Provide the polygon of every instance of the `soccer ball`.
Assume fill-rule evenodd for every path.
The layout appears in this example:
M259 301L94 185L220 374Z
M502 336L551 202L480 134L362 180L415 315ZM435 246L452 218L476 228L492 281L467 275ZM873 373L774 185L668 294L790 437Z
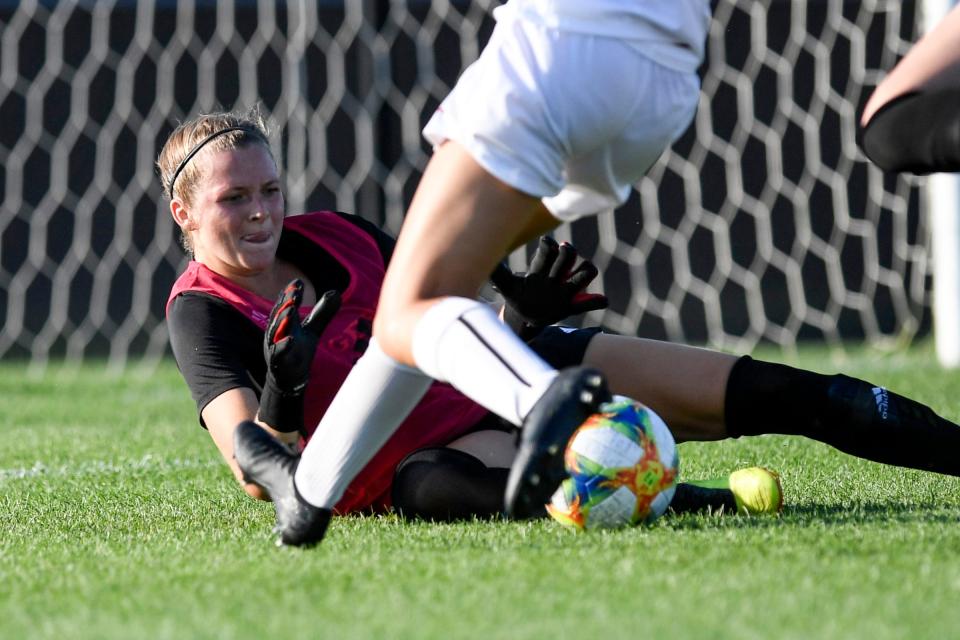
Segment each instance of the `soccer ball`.
M675 441L663 420L649 408L629 398L615 396L613 401L601 405L599 412L588 419L572 436L565 452L565 466L569 475L555 492L546 508L550 515L563 524L577 529L612 528L651 522L665 512L675 492L678 469L678 456Z

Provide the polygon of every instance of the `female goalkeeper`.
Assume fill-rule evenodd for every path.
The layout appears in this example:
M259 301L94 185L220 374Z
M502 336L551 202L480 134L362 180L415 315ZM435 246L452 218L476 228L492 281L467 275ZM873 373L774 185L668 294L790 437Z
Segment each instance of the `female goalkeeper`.
M262 485L244 484L251 496L265 497L261 485L275 501L279 525L316 520L297 516L304 507L292 482L298 458L250 421L255 420L289 441L311 434L348 372L367 347L378 294L393 245L391 238L360 218L328 211L285 218L280 176L259 117L222 113L198 117L176 128L157 159L171 211L193 260L174 285L166 309L174 355L195 399L203 423L238 479L244 477L233 455L236 432L245 431L244 445L260 449L250 458L268 461L256 471ZM606 373L612 391L643 400L663 417L678 440L710 440L767 433L805 435L870 460L959 475L960 429L922 405L865 382L840 375L829 376L692 347L604 334L595 329L568 332L546 324L605 304L601 298L582 293L596 272L587 264L574 268L577 258L571 247L543 242L528 275L499 272L494 278L522 335L554 367L583 362ZM435 383L407 420L351 483L336 509L341 512L385 506L393 499L400 510L431 516L499 513L507 469L514 454L514 438L490 414L446 385ZM317 533L282 525L282 541L294 544ZM383 382L370 378L371 390Z

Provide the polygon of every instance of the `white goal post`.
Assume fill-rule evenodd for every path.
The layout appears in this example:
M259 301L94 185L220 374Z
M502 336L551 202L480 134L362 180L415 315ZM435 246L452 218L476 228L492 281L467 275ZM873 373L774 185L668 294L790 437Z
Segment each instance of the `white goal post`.
M43 367L50 359L104 357L119 368L131 360L155 360L169 353L163 311L168 290L185 261L153 167L161 143L178 121L201 112L262 102L277 131L276 150L286 176L289 212L332 208L360 214L396 233L429 151L418 133L427 117L487 41L497 0L321 0L283 3L270 0L118 0L106 1L0 0L0 357ZM714 0L715 18L710 34L699 111L688 133L657 163L622 210L557 230L595 260L603 274L596 285L611 297L611 307L582 320L620 332L746 352L765 342L790 349L806 341L825 342L840 351L849 341L894 348L931 332L935 293L938 353L946 364L960 361L958 262L931 268L931 235L937 257L957 260L956 182L951 176L926 180L885 175L866 161L856 145L856 118L873 87L913 43L934 10L914 0ZM930 214L955 230L930 232ZM524 263L521 251L510 258L517 267ZM953 293L941 292L953 273Z
M940 364L946 368L960 367L960 174L938 174L928 177L926 187L932 233L933 281L933 296L936 352ZM924 32L931 30L955 3L955 0L924 0Z

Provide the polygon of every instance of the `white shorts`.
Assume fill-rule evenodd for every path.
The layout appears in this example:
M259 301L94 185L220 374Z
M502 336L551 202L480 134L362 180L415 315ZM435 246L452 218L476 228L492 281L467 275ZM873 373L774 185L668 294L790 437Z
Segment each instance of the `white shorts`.
M499 21L479 59L468 67L424 128L424 137L435 146L449 139L458 142L492 175L521 191L541 198L556 218L567 221L617 207L627 199L631 186L639 180L667 147L685 131L695 112L699 94L698 75L661 66L652 60L657 44L635 42L551 29L523 20Z

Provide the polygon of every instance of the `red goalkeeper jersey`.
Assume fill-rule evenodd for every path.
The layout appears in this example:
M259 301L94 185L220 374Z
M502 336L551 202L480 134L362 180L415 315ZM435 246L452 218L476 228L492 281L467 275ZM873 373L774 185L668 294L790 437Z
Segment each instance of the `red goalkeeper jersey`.
M293 233L305 238L337 260L347 271L350 280L342 294L342 306L325 330L318 345L306 394L305 425L313 431L348 373L368 344L375 310L385 272L384 260L375 240L355 225L332 212L317 212L285 218L284 234ZM341 513L370 508L378 510L389 505L389 491L395 467L406 455L419 448L443 445L470 431L488 412L446 384L435 383L412 413L351 484L336 509ZM167 303L168 314L172 303L177 296L186 292L206 294L226 302L257 327L261 338L274 302L246 290L195 261L191 261L187 269L176 281ZM306 306L300 309L304 318L311 308Z

